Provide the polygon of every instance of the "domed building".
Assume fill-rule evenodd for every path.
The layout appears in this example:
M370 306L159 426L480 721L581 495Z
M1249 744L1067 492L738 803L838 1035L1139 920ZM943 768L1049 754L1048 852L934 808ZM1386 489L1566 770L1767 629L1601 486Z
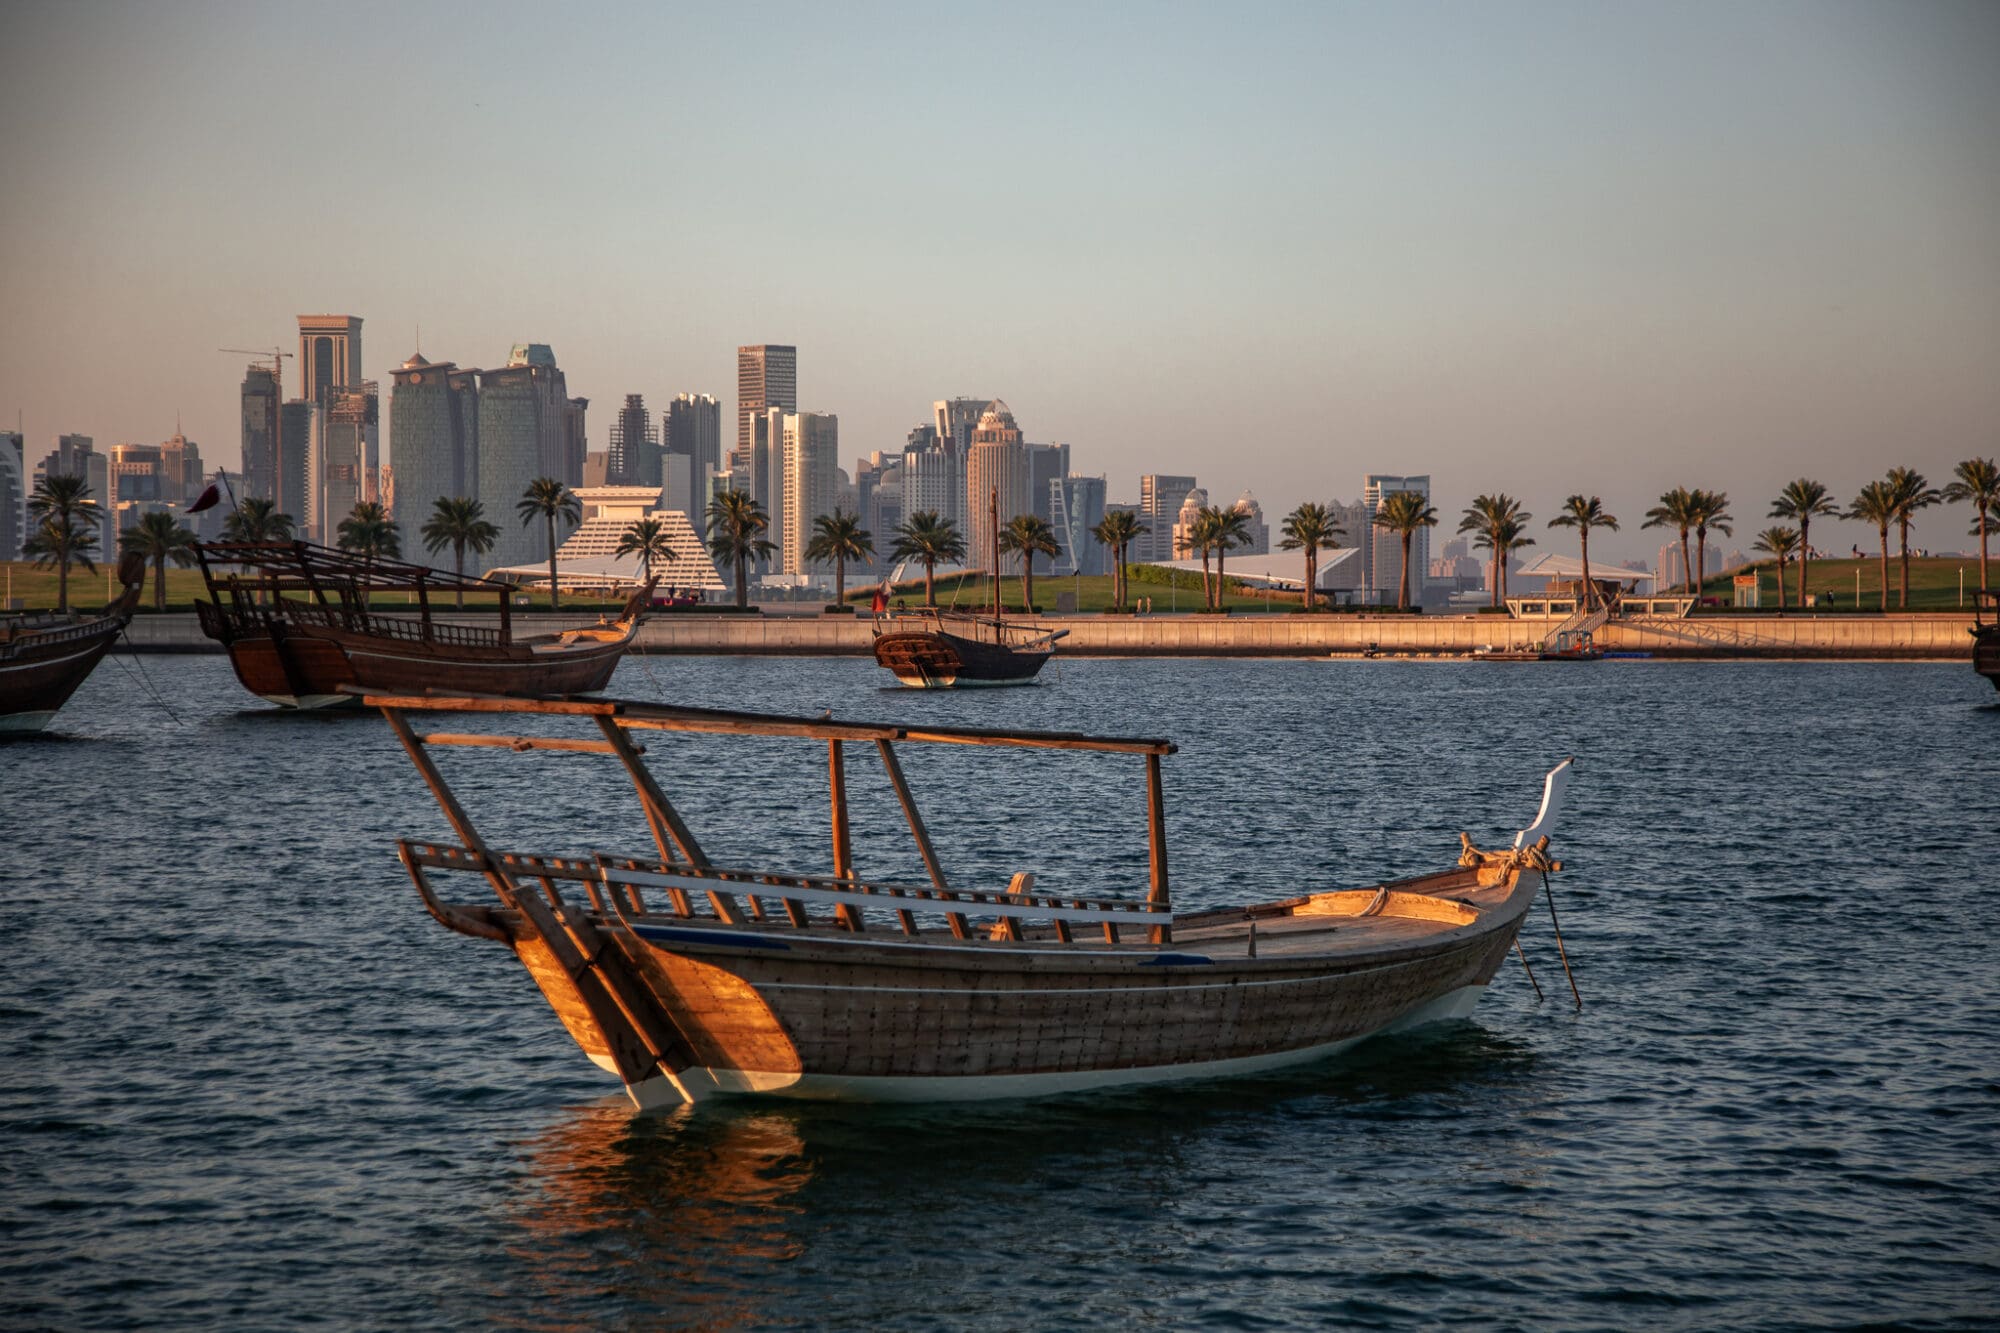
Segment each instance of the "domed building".
M1245 545L1235 548L1232 554L1262 555L1270 553L1270 529L1252 492L1247 488L1233 504L1232 509L1246 516L1249 540Z
M1205 488L1195 487L1187 493L1175 518L1172 530L1172 554L1174 559L1198 558L1199 552L1194 549L1192 531L1201 510L1209 506L1209 497Z

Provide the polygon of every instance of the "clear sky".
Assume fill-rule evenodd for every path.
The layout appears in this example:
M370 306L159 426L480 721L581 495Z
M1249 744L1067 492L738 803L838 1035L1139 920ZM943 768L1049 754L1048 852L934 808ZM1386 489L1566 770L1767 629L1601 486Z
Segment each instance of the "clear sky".
M1222 501L1253 487L1273 521L1301 499L1355 498L1364 471L1433 473L1447 529L1474 492L1507 489L1545 518L1569 490L1599 493L1627 525L1606 554L1651 556L1659 534L1636 532L1644 508L1675 483L1730 491L1745 547L1782 480L1819 475L1843 497L1896 463L1943 478L1959 458L2000 453L2000 3L1933 0L1244 5L594 6L16 3L0 12L0 414L21 416L33 460L61 430L109 443L163 439L179 416L209 461L236 462L242 359L214 349L295 344L298 312L363 316L365 373L381 380L413 350L470 366L500 364L515 341L551 343L602 447L620 395L713 392L732 422L737 343L796 343L802 407L839 413L844 459L899 444L938 396L1004 396L1031 440L1071 442L1078 470L1109 474L1112 499L1136 499L1140 471L1193 472ZM1966 546L1964 508L1924 524L1925 545ZM1830 525L1822 545L1862 539L1858 525Z

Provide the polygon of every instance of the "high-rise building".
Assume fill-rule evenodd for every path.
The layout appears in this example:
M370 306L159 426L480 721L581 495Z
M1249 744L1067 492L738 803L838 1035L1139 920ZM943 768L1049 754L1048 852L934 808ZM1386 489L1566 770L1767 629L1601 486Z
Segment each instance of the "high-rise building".
M522 524L515 517L517 506L532 481L545 477L562 478L571 447L568 428L572 409L564 376L547 344L519 344L512 349L507 367L481 373L478 406L478 495L487 516L501 527L502 535L492 554L490 568L545 561L549 555L546 524ZM559 523L556 539L559 545L564 536Z
M929 426L921 426L910 432L899 471L902 522L908 522L918 513L931 512L956 526L961 536L965 533L962 511L965 499L965 486L959 464L960 456Z
M642 394L626 394L622 408L612 424L609 445L611 475L622 485L661 486L659 453L660 441Z
M277 495L277 474L280 462L282 392L278 374L273 366L251 364L246 369L241 388L241 456L245 477L243 498L275 499Z
M108 471L108 494L101 500L115 510L119 505L137 501L175 502L179 494L163 485L164 471L161 448L157 445L119 444L111 447Z
M1106 572L1107 550L1094 531L1106 513L1107 479L1102 476L1072 475L1049 483L1051 519L1061 553L1055 561L1055 573L1094 575Z
M379 389L373 380L354 385L321 385L321 401L317 408L304 526L311 539L329 545L336 544L339 524L350 515L357 504L378 501L379 427ZM402 539L413 546L418 544L414 533L405 532Z
M760 506L768 518L770 538L781 545L784 526L784 447L786 410L779 408L769 408L758 411L750 420L751 438L747 451L748 490L754 502ZM769 568L782 569L782 560L774 556Z
M26 501L29 487L26 471L24 435L18 431L0 431L0 560L18 559L27 533Z
M782 456L783 490L780 569L784 574L805 575L814 571L804 552L814 535L814 519L834 511L838 487L838 420L835 414L804 412L783 415Z
M1173 527L1182 503L1189 492L1197 487L1196 477L1165 474L1145 474L1140 477L1140 499L1138 509L1141 524L1148 530L1134 539L1127 553L1128 561L1134 563L1160 562L1173 559Z
M308 484L322 409L314 402L304 399L294 399L282 404L280 410L280 446L278 454L278 512L291 516L300 535L306 532L310 488Z
M1370 524L1366 539L1372 550L1369 566L1368 600L1381 602L1392 601L1400 595L1403 564L1402 539L1400 535L1372 525L1373 519L1391 494L1406 491L1418 493L1428 500L1431 488L1430 476L1394 476L1383 474L1367 474L1364 478L1362 502L1368 512ZM1429 527L1419 527L1411 541L1409 558L1409 594L1412 605L1421 602L1430 558Z
M737 448L746 452L751 448L751 418L758 413L774 408L797 411L797 347L786 345L763 344L738 346Z
M1051 484L1065 478L1069 474L1070 446L1066 444L1031 444L1025 445L1029 508L1023 511L1032 513L1046 522L1054 523Z
M442 569L451 568L451 551L425 552L420 535L439 498L466 499L477 497L477 430L478 396L476 371L460 371L453 362L430 362L418 352L393 371L390 409L391 453L396 482L392 516L400 530L404 559ZM487 521L504 524L511 515L488 515Z
M1231 508L1247 517L1245 544L1232 549L1231 554L1254 555L1264 555L1270 552L1270 528L1264 517L1259 503L1250 490L1246 489L1233 504Z
M950 450L962 458L971 449L973 433L993 400L989 398L953 398L934 402L934 428L938 436Z
M1004 400L992 400L974 428L966 468L967 484L965 502L968 564L984 568L992 565L995 534L995 503L999 528L1004 528L1014 516L1032 512L1029 491L1028 457L1020 429Z
M710 476L723 468L720 444L720 402L715 397L704 394L681 393L667 403L662 419L661 442L666 450L689 457L691 474L696 490L702 489Z
M1200 518L1200 511L1209 505L1209 497L1205 489L1196 486L1188 492L1176 512L1171 528L1171 559L1178 560L1199 558L1200 552L1195 548L1194 529Z
M560 453L560 469L556 474L569 486L574 488L582 483L584 463L588 453L587 430L587 412L589 401L587 397L571 396L566 399L563 412L563 444Z
M361 319L352 315L298 315L300 339L299 362L303 400L319 404L326 389L354 385L362 380Z
M36 464L29 485L30 496L35 485L42 477L60 475L82 477L88 489L86 500L93 506L97 518L100 555L115 551L115 532L109 457L95 451L92 437L79 434L60 434L56 440L56 447Z

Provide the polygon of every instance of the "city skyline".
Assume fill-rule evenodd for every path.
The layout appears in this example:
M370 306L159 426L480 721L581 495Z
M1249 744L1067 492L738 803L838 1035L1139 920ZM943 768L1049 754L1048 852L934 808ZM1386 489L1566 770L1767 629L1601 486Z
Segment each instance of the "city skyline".
M288 345L297 310L352 311L370 330L356 378L387 384L413 349L467 366L497 366L514 343L552 344L580 398L728 392L734 349L772 339L800 348L799 402L841 417L841 465L899 444L942 394L989 387L1126 504L1141 473L1196 474L1219 496L1253 489L1275 521L1302 499L1346 500L1369 471L1431 474L1448 521L1480 490L1520 495L1542 523L1569 491L1600 494L1625 523L1606 555L1651 556L1636 522L1669 485L1726 489L1752 531L1784 480L1818 475L1843 498L1897 463L1942 480L1956 461L2000 444L2000 186L1987 161L2000 133L2000 15L1990 6L1915 2L1607 11L1570 5L1268 11L1251 25L1201 10L1021 14L998 26L976 15L882 12L857 25L802 9L768 30L745 15L597 15L531 41L502 22L463 32L444 14L370 8L332 32L280 11L247 25L230 8L47 10L11 17L0 82L20 169L0 212L11 260L0 280L0 415L18 416L32 458L69 433L112 444L162 442L177 412L211 464L236 460L245 359L212 349ZM366 164L333 172L290 152L270 108L336 70L344 85L366 78L350 133ZM910 103L904 73L961 39L1010 68L1021 98ZM566 80L542 43L619 68L667 47L697 56L689 81L636 98L627 79ZM736 181L757 140L784 145L814 191L815 208L783 209ZM482 146L442 178L428 159L385 153L416 122ZM971 164L1007 206L950 196L911 210L945 160ZM1922 545L1964 550L1965 514L1947 508L1919 519ZM424 63L448 33L468 51L449 67ZM1842 548L1863 529L1834 521L1814 537ZM529 156L547 169L529 192L513 164ZM613 409L591 420L591 448L603 449Z

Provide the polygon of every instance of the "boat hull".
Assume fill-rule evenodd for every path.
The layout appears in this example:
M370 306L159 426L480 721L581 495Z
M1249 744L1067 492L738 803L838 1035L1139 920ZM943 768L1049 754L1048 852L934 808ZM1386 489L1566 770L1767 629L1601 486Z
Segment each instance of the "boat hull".
M1314 956L1221 958L1201 953L1202 944L1081 953L1061 947L911 944L859 936L782 938L637 919L624 928L647 989L694 1057L674 1074L627 1084L639 1106L745 1096L866 1103L992 1100L1261 1073L1324 1060L1374 1035L1469 1014L1512 944L1542 876L1527 870L1470 926L1423 945ZM544 945L517 936L515 949L583 1050L600 1068L617 1069L608 1043L571 1000L569 983Z
M873 642L877 662L908 687L938 689L1024 685L1032 682L1054 651L1050 648L1020 649L985 642L940 630L901 630L878 634Z
M96 622L34 636L23 642L4 646L0 660L0 734L27 734L42 730L108 652L130 615L110 615Z
M2000 691L2000 629L1983 631L1975 641L1973 659L1974 669L1989 680L1996 689Z
M342 691L347 685L398 693L459 692L528 696L598 692L606 687L630 639L541 654L526 646L486 651L425 651L425 645L318 629L285 627L261 629L224 639L234 672L246 690L278 705L305 710L354 706L355 697Z

